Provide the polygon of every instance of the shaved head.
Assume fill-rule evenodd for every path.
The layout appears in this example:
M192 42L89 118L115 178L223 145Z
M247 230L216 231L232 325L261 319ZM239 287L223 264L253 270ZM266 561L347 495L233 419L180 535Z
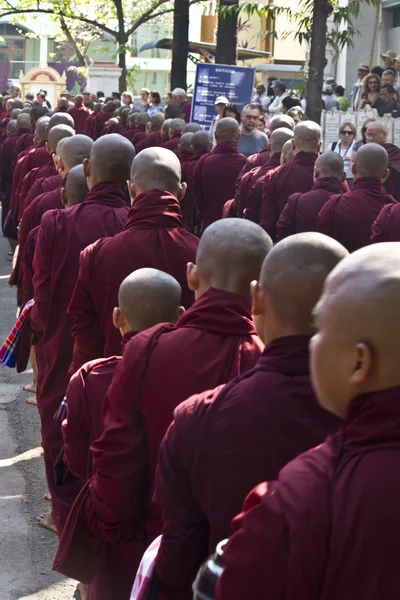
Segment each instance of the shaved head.
M39 141L43 141L47 140L48 136L48 129L50 118L45 116L38 119L35 126L35 134Z
M385 176L389 161L388 154L384 147L375 143L369 143L362 146L356 153L355 166L357 177L375 177L381 179Z
M10 114L12 118L13 119L17 119L18 115L22 113L22 110L20 109L13 109Z
M69 113L63 112L55 113L50 119L49 126L49 130L51 130L54 126L61 125L67 125L74 129L75 126L74 121L72 117Z
M130 170L135 154L135 150L131 142L124 137L118 134L108 134L95 141L92 147L90 155L90 170L91 188L95 183L102 182L118 183L125 188L126 182L129 178Z
M179 145L180 149L186 151L191 151L192 147L192 143L193 133L184 133L181 137Z
M235 142L239 139L239 126L238 122L234 119L230 117L225 117L218 120L216 125L215 132L215 136L217 143L226 141Z
M87 180L84 174L82 165L77 165L70 169L67 175L65 186L66 193L67 199L67 205L70 206L74 204L79 204L83 202L89 190L88 189Z
M317 158L315 165L315 171L318 172L318 177L335 177L342 181L344 169L344 162L342 157L336 152L328 151Z
M181 288L178 282L169 274L152 268L143 268L135 271L124 279L119 289L118 300L121 313L130 326L131 330L137 332L143 331L157 324L164 322L173 323L177 320L181 297Z
M14 135L17 131L17 121L16 119L12 119L7 123L6 130L10 135Z
M271 133L277 129L280 128L285 128L289 129L293 131L295 127L295 123L294 121L290 116L281 114L283 115L277 115L273 117L270 121L270 124L269 129Z
M199 131L193 134L192 143L192 147L195 152L202 153L209 150L212 142L211 137L208 132L203 131Z
M270 146L271 154L281 152L283 147L286 142L290 142L294 135L292 130L285 128L278 128L273 131L270 138Z
M215 222L206 228L200 240L196 257L197 271L207 286L234 292L248 298L250 294L250 284L254 279L258 279L261 267L265 257L272 247L271 237L258 225L248 220L233 218L227 218Z
M82 164L84 159L90 157L92 147L94 143L92 139L84 135L75 135L75 136L61 140L58 144L56 150L57 154L63 161L67 169L74 167Z
M162 133L162 136L164 140L168 140L169 136L169 130L171 126L173 119L166 119L163 124L161 129Z
M180 118L174 118L176 119L172 119L172 121L169 127L172 131L174 133L185 130L184 129L186 124L184 120Z
M163 191L167 191L176 196L177 196L180 188L181 176L181 167L180 162L176 154L165 148L154 147L142 150L133 161L131 171L131 182L137 186L143 192L152 189L158 189Z
M316 123L312 121L300 122L295 128L294 132L295 154L297 151L312 152L317 153L320 141L321 141L321 127Z
M365 247L353 253L335 268L327 279L322 296L315 310L315 318L318 334L313 338L311 346L312 353L311 362L313 382L321 406L345 418L348 405L354 396L400 385L399 355L400 345L398 322L398 299L400 295L400 243L380 243Z
M283 163L287 163L292 161L294 157L292 142L292 140L289 140L283 145L281 153L281 164Z
M184 128L184 133L194 133L200 131L202 131L202 128L200 124L194 123L188 123Z
M312 311L321 294L325 280L334 267L348 254L347 250L339 243L331 238L322 234L311 232L296 234L284 239L273 248L265 260L261 270L260 281L260 287L265 291L277 319L281 324L301 333L311 332L311 317Z
M149 115L145 112L141 113L140 112L137 116L137 123L140 125L146 125L149 121L150 120Z
M161 129L165 119L163 114L161 113L157 113L150 118L151 126L152 131L156 131L160 129Z
M66 125L57 125L52 127L48 134L48 149L52 152L56 152L57 145L62 139L67 137L71 137L75 135L75 131L70 126Z

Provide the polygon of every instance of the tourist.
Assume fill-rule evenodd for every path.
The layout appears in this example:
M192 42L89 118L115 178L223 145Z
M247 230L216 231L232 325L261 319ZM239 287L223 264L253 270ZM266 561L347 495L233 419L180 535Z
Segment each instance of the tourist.
M330 150L339 154L343 158L344 164L344 170L349 187L351 188L353 184L353 175L351 169L351 158L355 143L356 130L352 122L343 122L339 129L339 135L340 137L338 141L332 143Z
M247 157L251 155L259 152L268 145L268 139L265 133L260 132L257 127L261 113L260 105L256 104L249 104L244 107L241 115L240 136L238 144L238 149L240 153Z
M149 117L151 117L158 113L164 113L164 109L161 105L161 98L159 93L157 92L151 92L150 95L150 101L151 105L148 111L147 110Z
M380 93L381 81L379 77L371 73L363 79L362 86L362 91L360 103L358 109L363 109L368 106L370 109L375 108L379 105L380 97Z

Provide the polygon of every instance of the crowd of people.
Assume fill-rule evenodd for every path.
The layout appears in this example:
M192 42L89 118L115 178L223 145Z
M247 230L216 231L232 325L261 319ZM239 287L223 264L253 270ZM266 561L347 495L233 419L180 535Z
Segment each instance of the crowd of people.
M356 145L353 125L343 123L337 145L321 155L321 127L306 119L300 106L285 107L286 94L279 86L267 113L261 88L240 114L222 95L216 99L216 116L210 133L190 121L190 103L183 89L174 90L163 110L159 95L143 89L139 107L127 91L121 98L61 97L56 110L16 97L2 97L0 120L0 186L3 214L3 235L8 238L13 268L9 283L15 287L22 331L18 351L30 349L32 364L37 364L36 394L51 512L40 517L40 524L58 533L59 544L52 568L79 581L76 594L82 600L191 600L197 571L222 540L231 538L221 551L223 570L215 591L217 600L301 598L331 600L394 598L400 591L396 550L399 534L396 524L400 487L397 480L399 392L397 298L400 287L400 149L387 142L386 124L371 119ZM138 569L150 546L154 556L146 576L139 576L131 593Z

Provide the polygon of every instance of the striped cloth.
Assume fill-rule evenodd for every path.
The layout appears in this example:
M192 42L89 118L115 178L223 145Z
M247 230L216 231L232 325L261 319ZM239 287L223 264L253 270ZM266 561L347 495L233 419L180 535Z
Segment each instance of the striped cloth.
M162 536L159 536L152 542L145 552L140 563L135 579L131 593L130 600L145 600L149 598L149 593L151 592L153 572L157 555L161 542Z
M18 341L19 341L23 325L34 305L36 301L32 300L28 301L22 310L12 330L0 349L0 363L11 368L15 369L18 349Z

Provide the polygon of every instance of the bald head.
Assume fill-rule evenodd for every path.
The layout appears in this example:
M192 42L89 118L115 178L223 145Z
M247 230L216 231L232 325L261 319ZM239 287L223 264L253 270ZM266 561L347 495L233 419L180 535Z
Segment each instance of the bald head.
M300 152L300 151L317 153L318 152L321 139L321 129L319 125L312 121L305 121L307 122L302 122L297 125L294 130L294 153Z
M35 126L35 138L38 143L39 141L39 143L48 139L48 129L50 118L45 116L38 119Z
M382 180L386 175L386 171L388 166L388 153L381 145L374 143L369 143L362 146L356 153L355 166L355 177L375 177Z
M164 117L165 116L161 113L155 113L150 119L151 125L151 129L152 131L156 131L160 130L165 120Z
M90 155L90 167L88 173L85 166L85 173L89 178L89 188L99 182L119 183L124 189L129 178L130 170L135 154L135 150L131 142L124 137L118 134L110 134L100 138L93 144Z
M75 126L74 121L72 117L69 113L63 112L58 112L53 115L50 119L49 126L49 131L55 126L62 125L66 125L74 129Z
M82 165L84 159L88 159L90 156L93 144L93 140L87 136L83 135L76 135L72 137L65 138L58 143L56 151L58 156L62 162L62 168L67 171L77 165Z
M208 132L202 131L197 132L193 134L192 143L192 147L195 153L203 153L210 149L212 142L211 137Z
M342 157L336 152L328 151L317 158L315 165L315 178L330 177L334 177L342 181L343 177L344 169L344 162Z
M179 145L180 150L185 151L191 151L192 149L192 144L191 146L194 133L184 133L181 137Z
M248 220L232 218L227 218L215 222L205 229L199 244L196 257L197 270L205 286L234 292L246 298L250 297L250 282L258 278L263 260L272 247L271 237L258 225Z
M231 142L235 142L239 139L240 135L239 130L239 126L238 122L234 119L230 117L225 117L218 120L216 125L215 132L215 138L218 143L227 141Z
M311 333L311 320L312 311L321 294L325 280L334 267L349 253L341 244L331 238L322 234L311 232L292 235L278 243L268 255L261 269L260 286L267 296L276 318L280 326L299 334Z
M281 153L281 158L280 160L281 164L285 164L290 162L293 160L294 156L293 149L292 140L289 140L283 145Z
M79 204L83 202L89 190L88 189L87 180L84 174L82 165L78 165L71 168L68 173L65 184L65 203L67 207L75 204Z
M285 128L289 129L293 131L295 126L295 122L294 121L290 116L281 114L283 115L277 115L273 117L270 121L270 124L269 129L271 133L280 128Z
M168 191L177 197L180 189L181 175L181 167L180 162L176 154L165 148L154 147L142 150L133 161L131 171L131 181L141 193L153 189L158 189L164 191Z
M6 129L7 133L11 136L11 135L15 135L17 131L17 120L15 119L11 119L7 124Z
M13 108L23 109L24 108L24 104L23 100L19 98L15 98L14 100L13 98L13 102L12 104Z
M169 274L152 268L143 268L135 271L125 278L120 286L118 295L119 307L123 317L128 323L131 331L138 332L143 331L160 323L167 322L173 323L177 320L181 296L181 288L178 282Z
M141 113L140 112L137 116L137 124L142 126L147 124L148 123L150 119L148 114L145 112Z
M31 121L30 116L28 113L22 113L18 115L17 120L17 126L18 130L23 129L30 129L31 125Z
M196 123L189 123L185 125L184 129L184 133L194 133L200 131L202 131L202 126Z
M13 109L10 114L12 118L13 119L17 119L18 115L22 113L22 110L20 109Z
M180 118L175 118L174 120L173 118L169 128L172 132L173 134L179 132L179 131L183 131L186 124L184 120Z
M270 138L270 150L271 154L281 153L283 147L286 142L290 142L294 135L292 130L285 128L278 128L273 131Z
M71 137L75 135L75 131L70 126L66 125L57 125L52 127L48 134L48 139L47 146L50 153L56 152L57 146L61 139L68 137Z

